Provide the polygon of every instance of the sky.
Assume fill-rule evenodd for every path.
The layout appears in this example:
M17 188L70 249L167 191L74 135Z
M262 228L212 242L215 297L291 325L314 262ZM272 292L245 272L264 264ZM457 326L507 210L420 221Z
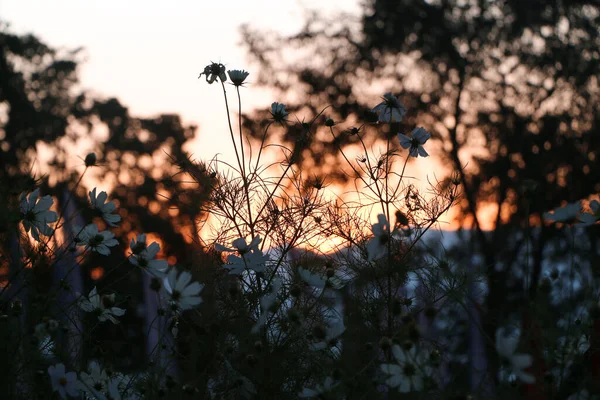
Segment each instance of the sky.
M222 62L230 69L246 69L252 74L254 67L247 62L246 51L240 45L239 25L248 23L257 28L292 34L302 26L305 9L318 9L322 12L332 12L342 8L347 12L360 11L357 0L289 0L276 2L269 0L234 0L226 1L182 0L168 1L146 0L0 0L0 19L10 24L11 30L17 33L34 33L53 47L69 49L84 47L85 60L80 70L81 83L83 88L101 96L116 97L137 116L150 116L162 113L176 113L182 116L184 123L199 124L198 138L189 149L199 158L207 159L218 153L229 155L230 148L221 88L197 79L199 74L210 61ZM271 103L277 100L265 89L250 86L243 93L246 112L255 107L269 108Z
M53 48L72 49L84 47L83 62L79 71L82 88L102 97L115 97L128 107L134 116L149 117L163 113L181 114L184 124L195 124L199 126L196 138L185 149L193 154L195 159L208 160L218 153L220 159L233 160L234 156L229 137L221 85L208 85L204 79L197 79L199 74L210 61L222 62L230 69L245 69L250 72L249 85L242 91L245 113L254 108L270 108L271 102L281 101L266 89L252 86L252 76L256 66L249 64L246 51L240 44L239 26L246 23L265 31L275 31L281 33L295 33L302 27L306 10L317 10L325 14L339 11L360 14L360 0L289 0L276 2L269 0L194 1L190 0L167 1L147 0L0 0L0 19L9 23L12 31L19 34L33 33ZM423 184L427 184L427 176L434 170L433 157L424 160L420 158L418 171L413 171ZM74 161L80 166L82 154L73 154Z

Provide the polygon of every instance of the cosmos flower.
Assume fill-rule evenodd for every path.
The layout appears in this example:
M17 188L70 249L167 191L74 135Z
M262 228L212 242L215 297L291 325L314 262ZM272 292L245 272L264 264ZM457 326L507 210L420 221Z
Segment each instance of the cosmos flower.
M320 289L324 288L326 284L326 280L312 273L312 272L301 267L298 267L298 272L301 279L309 285L316 288Z
M533 359L531 355L525 354L516 354L517 347L520 339L519 334L515 332L509 333L506 328L501 328L496 331L496 350L501 358L505 363L510 371L519 379L528 384L531 384L535 382L535 377L524 370L532 365Z
M113 214L116 208L116 204L112 201L106 202L107 198L107 193L103 191L96 195L96 187L93 190L89 192L90 200L92 209L93 209L99 212L106 223L110 226L115 227L117 223L121 220L121 216L117 214Z
M286 108L285 104L280 103L276 102L273 102L271 106L271 113L274 120L274 121L279 122L285 122L286 118L289 114L286 110Z
M547 212L543 214L544 218L549 221L569 223L577 221L581 210L581 202L574 202L558 208L554 209L552 213Z
M56 212L49 210L53 203L52 197L48 195L41 197L38 202L39 189L35 189L27 198L25 193L22 194L20 198L20 209L22 222L26 232L31 232L32 237L37 241L41 241L39 235L50 236L55 230L46 224L57 221L58 217Z
M227 78L225 71L225 66L220 63L212 63L205 67L204 71L200 74L198 78L205 74L207 83L212 84L218 77L222 82L226 82Z
M385 383L391 387L398 387L399 392L406 393L413 391L419 391L423 389L423 374L424 370L422 366L424 363L423 357L419 354L414 346L409 350L405 350L397 345L393 345L391 350L393 355L397 362L393 364L381 364L380 369L389 376Z
M40 342L49 335L55 332L59 327L59 322L53 319L49 319L36 325L34 329L35 331L35 335Z
M64 364L63 363L48 367L48 372L50 377L53 391L58 392L61 398L65 399L69 396L75 397L79 395L79 390L81 383L77 378L76 372L66 372Z
M374 236L367 245L368 261L374 261L384 256L388 250L388 243L390 239L390 225L385 215L380 213L378 216L378 223L372 225L372 232Z
M138 252L131 255L129 260L132 264L137 266L152 276L162 279L164 277L169 265L166 260L154 259L160 250L160 246L158 243L154 242L141 250L137 250L142 247L142 242L145 246L145 234L143 238L138 237L138 239L143 239L143 242L139 241L137 243L131 242L130 247Z
M316 339L321 339L321 341L311 345L311 350L319 350L335 346L338 340L338 337L344 333L345 329L344 323L342 319L337 319L325 328L317 326L314 331Z
M144 234L137 234L136 239L132 239L130 243L130 248L133 254L138 254L145 249L146 249L147 245L146 235Z
M402 121L403 116L406 114L406 109L397 98L389 92L383 95L384 101L376 106L374 107L372 111L378 114L378 120L385 123L398 122Z
M178 277L177 275L177 271L174 267L164 279L164 286L169 295L170 299L172 305L183 311L186 310L191 309L201 304L202 299L199 295L204 286L196 281L190 284L192 276L188 271L182 271Z
M83 390L87 392L93 398L99 400L106 400L107 398L106 394L108 391L109 378L107 374L96 361L91 361L88 368L88 372L81 372L80 376Z
M93 313L98 316L99 321L103 322L109 320L115 324L119 323L113 316L121 316L125 314L126 310L113 306L115 302L115 294L100 296L97 292L96 286L90 292L87 299L85 296L80 296L79 301L79 307L85 311Z
M229 274L234 275L238 275L242 274L244 270L249 269L257 272L261 272L265 270L267 261L268 262L270 257L262 252L258 247L262 239L260 236L255 236L249 244L247 244L244 238L235 239L232 244L233 248L226 247L219 244L215 244L215 250L223 252L234 252L238 254L231 254L227 256L227 264L224 264L223 267L230 270Z
M333 378L328 376L324 380L323 384L317 384L314 389L304 387L303 390L299 395L300 398L311 398L315 397L319 398L323 398L323 395L329 393L339 385L335 382Z
M413 157L418 157L419 155L423 157L428 157L428 153L426 151L423 146L431 136L425 129L421 127L416 127L411 133L412 139L400 133L398 135L400 141L400 145L405 149L409 149L409 155Z
M230 79L235 86L241 86L249 75L248 71L242 70L227 70Z
M118 245L118 241L114 238L114 233L107 231L98 232L98 226L92 223L83 228L76 227L75 231L78 232L76 239L77 246L85 246L86 250L91 250L103 255L109 255L110 251L109 247L113 247Z
M331 276L327 275L323 277L308 270L302 267L298 267L298 273L301 279L307 284L312 287L319 289L327 288L340 289L344 286L344 282L339 276L333 275Z

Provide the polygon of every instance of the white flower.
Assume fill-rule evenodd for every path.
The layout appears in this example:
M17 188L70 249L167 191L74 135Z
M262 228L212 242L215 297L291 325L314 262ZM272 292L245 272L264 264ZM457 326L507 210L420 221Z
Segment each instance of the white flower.
M121 380L117 378L113 378L109 380L108 385L108 393L109 397L107 397L111 400L121 400L122 398L119 388L119 386L121 382ZM130 399L134 399L138 397L135 396L131 396Z
M298 267L298 272L299 274L301 279L309 285L317 288L320 289L324 288L326 284L326 280L301 267Z
M310 271L301 267L298 267L298 273L301 279L307 284L318 289L329 288L340 289L345 285L341 278L335 275L330 277L328 275L324 278L316 274L314 274Z
M109 320L115 324L119 323L113 316L121 316L125 314L126 310L113 306L115 300L115 296L114 294L102 296L102 298L97 292L96 286L90 292L87 299L85 296L80 296L79 301L79 307L85 311L95 313L98 317L99 321L103 322Z
M59 325L58 321L53 319L49 319L36 325L34 329L35 331L35 335L40 342L52 333L53 333L58 329Z
M200 73L199 78L203 75L207 76L206 77L206 81L211 84L218 78L223 82L227 81L227 77L225 71L225 66L220 63L212 63L204 68L204 72Z
M261 272L265 270L267 261L268 262L270 257L259 250L258 246L262 240L260 236L256 236L248 245L244 238L239 238L233 241L233 248L229 248L215 243L215 249L224 252L235 252L239 255L231 254L227 257L227 264L224 264L224 267L230 270L229 274L236 275L242 274L245 269L250 269L256 272Z
M79 395L79 390L81 383L77 380L77 376L75 372L66 373L64 364L63 363L48 367L48 372L50 376L53 391L58 391L61 398L65 399L69 396L75 397Z
M581 211L581 206L580 202L574 202L558 208L554 209L552 214L547 212L543 214L544 218L551 221L558 222L566 222L564 223L574 222L578 217Z
M379 121L387 123L394 122L400 122L406 113L406 109L397 98L388 92L383 97L384 101L373 108L373 112L377 113Z
M106 202L107 198L107 193L103 191L98 195L96 195L96 188L89 192L90 200L92 209L97 210L101 215L105 222L110 226L115 227L117 223L121 220L121 216L117 214L113 214L116 208L116 204L112 201Z
M164 278L165 273L168 268L168 262L165 260L160 260L154 259L160 250L160 244L154 242L136 254L132 254L129 259L131 263L141 268L149 274L160 279ZM141 243L145 243L145 236L144 238L144 242L133 243L129 244L131 248L139 248Z
M241 86L249 75L248 71L242 70L227 70L230 79L235 86Z
M413 157L418 157L419 155L423 157L427 157L429 155L423 147L423 146L431 136L425 129L421 127L416 127L411 133L412 139L400 133L398 135L400 141L400 145L405 149L410 149L409 155Z
M271 291L267 294L261 297L260 302L261 310L261 314L258 320L251 330L252 334L258 332L261 327L265 324L267 319L270 314L270 310L277 298L277 294L280 289L282 285L282 280L277 277L273 279Z
M593 225L596 221L600 220L600 203L596 200L594 200L590 202L590 208L592 212L590 213L582 213L579 217L579 219L583 225Z
M182 311L185 310L190 309L201 304L202 298L198 296L204 285L197 282L190 283L192 276L188 271L182 271L178 278L176 269L173 267L164 280L164 284L165 290L169 293L172 304Z
M132 239L130 243L130 248L133 254L138 254L145 249L146 249L147 245L146 236L145 234L137 234L136 239Z
M315 343L311 345L312 350L319 350L324 349L328 347L332 347L336 345L339 336L344 333L345 327L342 319L338 319L332 323L325 329L324 333L324 337L317 339L323 339L322 341ZM317 331L322 331L321 327L317 327Z
M286 110L286 108L285 104L280 103L276 102L273 102L271 106L271 113L273 117L273 119L277 122L284 122L289 114Z
M391 387L398 387L399 392L406 393L412 391L419 391L423 389L423 375L424 371L423 367L424 361L421 353L420 355L414 346L410 350L406 351L397 345L393 345L391 351L398 364L381 364L380 369L386 374L391 376L386 380L386 384Z
M106 400L107 398L106 394L108 391L109 379L107 374L95 360L89 363L88 372L90 373L82 372L80 374L83 390L87 392L93 398L99 400Z
M22 194L20 198L20 209L22 222L26 232L31 232L32 237L37 241L41 241L39 236L40 232L42 235L51 236L55 230L46 224L57 221L58 217L56 212L49 210L53 203L52 197L48 195L41 197L38 202L39 189L35 189L27 199L25 193Z
M524 370L532 365L533 360L531 355L525 354L515 354L519 341L519 335L517 332L509 333L506 328L501 328L496 331L496 350L501 358L507 363L510 370L517 378L528 384L531 384L535 382L535 377Z
M98 226L92 223L83 228L76 227L76 232L78 232L76 240L78 246L85 246L86 250L96 251L98 253L104 255L109 255L110 251L109 247L113 247L118 245L118 241L114 238L114 233L107 231L98 232Z
M378 223L372 225L372 232L374 236L367 245L368 260L370 261L377 260L387 254L388 248L388 243L391 238L390 235L390 225L384 214L378 214Z
M323 385L319 384L313 389L304 387L303 390L299 395L300 398L311 398L316 397L321 398L321 396L330 392L338 385L330 376L325 378Z

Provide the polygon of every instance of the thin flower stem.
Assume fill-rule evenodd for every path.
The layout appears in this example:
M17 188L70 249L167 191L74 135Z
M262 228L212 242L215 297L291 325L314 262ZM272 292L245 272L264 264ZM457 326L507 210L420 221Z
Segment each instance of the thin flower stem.
M378 197L378 193L371 188L371 185L369 185L362 175L354 166L347 157L341 146L337 145L340 152L347 163L352 169L355 174L355 176L361 180L365 186L367 188L377 197ZM335 140L337 138L334 133L332 127L330 127L330 132ZM368 161L368 157L366 157L367 159L367 163ZM370 162L369 164L369 170L370 168ZM365 156L367 156L366 153Z
M238 149L236 144L233 130L231 122L231 117L229 108L227 95L225 86L223 82L221 83L223 90L226 110L227 116L228 125L231 138L233 144L236 157L240 171L240 172L244 178L245 176L243 173L244 170L240 158ZM243 151L243 143L242 146Z
M358 136L361 144L365 152L366 158L370 176L375 186L376 190L375 194L379 200L382 208L382 213L385 214L386 212L386 208L382 193L378 183L378 176L375 175L373 171L374 169L371 164L368 156L368 152L366 146L362 137L359 134Z
M238 99L238 123L239 137L241 149L241 157L242 173L245 177L246 175L245 162L245 158L243 142L242 121L242 109L241 96L239 88L239 86L236 86L236 90Z
M58 216L56 225L54 230L43 245L46 247L54 235L56 231L64 225L65 224L59 225L60 221L64 214L71 200L72 196L69 196L64 206L62 207ZM89 167L86 166L84 170L76 182L73 191L75 191L81 182Z
M262 137L256 162L254 170L256 174L257 170L258 171L259 164L267 134L268 130L272 124L274 122L269 122L266 128Z
M399 189L401 184L404 177L405 169L407 165L410 155L406 157L402 170L398 184L397 184L393 194L394 198L395 197Z

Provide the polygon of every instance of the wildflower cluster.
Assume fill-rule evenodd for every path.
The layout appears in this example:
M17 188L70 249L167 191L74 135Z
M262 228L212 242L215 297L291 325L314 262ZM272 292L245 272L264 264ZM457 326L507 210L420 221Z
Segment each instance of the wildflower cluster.
M40 197L40 189L16 194L9 203L18 223L5 247L14 246L10 277L0 288L0 332L7 348L15 347L7 362L17 371L3 385L18 398L34 398L51 391L56 398L114 399L199 398L283 399L304 398L447 398L466 388L484 399L513 397L516 385L531 393L552 386L547 381L571 382L584 360L598 355L589 330L600 320L600 303L578 309L577 324L571 316L557 321L556 333L543 336L534 328L540 319L551 320L532 305L503 310L503 320L488 319L477 295L488 290L476 263L445 252L442 245L428 236L448 210L460 201L461 173L454 173L448 184L430 183L428 193L405 171L416 164L421 169L429 156L429 139L440 137L425 128L401 125L408 111L390 91L372 110L372 120L348 126L339 116L325 118L323 111L308 118L291 118L285 103L272 102L258 142L251 140L242 121L242 88L250 74L244 70L228 70L222 63L210 63L201 74L208 84L221 82L235 160L197 163L187 156L177 164L188 185L209 188L192 229L169 241L158 229L143 234L144 225L105 192L92 189L72 202L87 209L71 211L71 200L58 202L50 195ZM340 197L331 178L305 171L300 160L308 142L326 136L329 148L337 147L335 173L345 173L354 190ZM574 224L572 245L576 229L590 229L600 218L600 202L592 200L586 213L579 201L542 215L547 221ZM575 300L573 286L561 292L551 286L561 273L575 274L575 269L565 267L546 278L539 305L552 305L552 290L566 302ZM138 334L145 353L134 355L121 340ZM273 129L298 138L291 148L273 141ZM238 124L231 118L228 90L237 93ZM464 368L481 375L479 381L459 383ZM356 145L358 156L339 146L340 138L350 138ZM99 168L94 152L85 156L85 168ZM520 280L545 273L544 269L529 274L529 259ZM488 279L505 278L500 265ZM43 282L50 270L53 282ZM84 172L72 193L77 194ZM179 204L175 193L168 201ZM581 318L593 323L582 327ZM81 270L91 269L90 279Z

